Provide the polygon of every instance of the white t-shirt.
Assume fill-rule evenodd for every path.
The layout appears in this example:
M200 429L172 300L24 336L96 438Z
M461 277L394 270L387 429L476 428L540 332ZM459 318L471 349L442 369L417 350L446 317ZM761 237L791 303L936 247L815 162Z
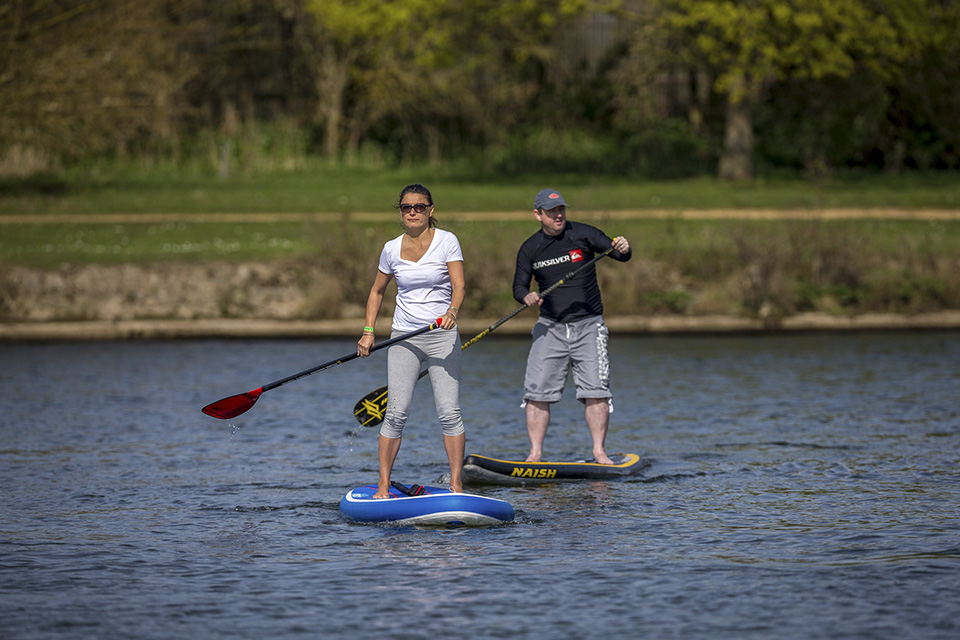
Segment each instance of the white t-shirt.
M415 262L399 258L403 235L385 243L380 257L379 270L396 278L398 290L392 328L396 331L408 332L430 325L446 312L452 302L452 286L447 266L448 262L463 261L462 252L457 237L451 232L436 228L431 245L419 261Z

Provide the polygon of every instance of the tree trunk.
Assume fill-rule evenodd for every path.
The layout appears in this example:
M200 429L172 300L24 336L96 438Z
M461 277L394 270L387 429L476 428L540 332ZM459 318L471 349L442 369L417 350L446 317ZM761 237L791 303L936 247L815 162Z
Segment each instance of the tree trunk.
M748 181L753 179L753 149L754 145L750 96L745 81L742 80L727 93L727 105L724 146L719 165L719 178L728 181Z
M349 76L349 71L352 60L341 60L333 46L328 46L324 52L321 69L317 79L317 87L319 96L318 115L324 127L323 154L327 159L335 159L341 147L341 125L343 120L344 98Z
M442 161L441 146L442 138L439 128L432 124L424 126L424 134L426 138L428 146L428 161L430 165L435 167L440 165Z

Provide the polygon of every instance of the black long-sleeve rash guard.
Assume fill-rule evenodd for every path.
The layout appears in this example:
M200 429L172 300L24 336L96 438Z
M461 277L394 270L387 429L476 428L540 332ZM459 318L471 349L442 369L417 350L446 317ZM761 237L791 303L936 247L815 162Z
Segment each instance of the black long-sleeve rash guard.
M612 247L612 239L599 229L586 224L567 221L564 229L558 236L549 236L541 229L522 244L518 252L513 288L513 296L520 303L530 290L531 278L535 278L541 292L557 282L584 262ZM603 314L603 305L594 264L545 297L540 308L540 315L560 322L569 322ZM632 255L632 249L625 254L615 251L611 252L610 257L622 262L628 261Z

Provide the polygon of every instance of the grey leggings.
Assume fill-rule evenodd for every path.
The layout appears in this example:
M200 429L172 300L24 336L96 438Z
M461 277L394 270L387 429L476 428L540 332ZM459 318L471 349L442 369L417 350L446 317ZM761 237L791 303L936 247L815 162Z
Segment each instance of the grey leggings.
M465 432L461 415L459 389L461 370L461 341L457 328L449 330L438 329L407 339L389 347L387 359L388 371L388 402L380 434L388 438L399 438L408 418L417 382L423 363L427 365L432 386L438 415L444 436L457 436ZM402 334L394 332L391 337Z

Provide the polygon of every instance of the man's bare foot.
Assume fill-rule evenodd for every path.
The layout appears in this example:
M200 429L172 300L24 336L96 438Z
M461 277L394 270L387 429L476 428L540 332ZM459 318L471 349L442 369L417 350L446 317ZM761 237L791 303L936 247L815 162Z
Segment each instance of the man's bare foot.
M455 486L452 483L449 487L449 490L453 493L463 493L463 489L461 485Z
M379 489L372 497L374 499L387 499L391 497L388 490L383 490Z
M595 454L595 459L596 463L608 465L615 465L614 461L608 457L605 453L602 453L598 455Z
M541 454L538 454L530 453L525 460L525 462L541 462Z

